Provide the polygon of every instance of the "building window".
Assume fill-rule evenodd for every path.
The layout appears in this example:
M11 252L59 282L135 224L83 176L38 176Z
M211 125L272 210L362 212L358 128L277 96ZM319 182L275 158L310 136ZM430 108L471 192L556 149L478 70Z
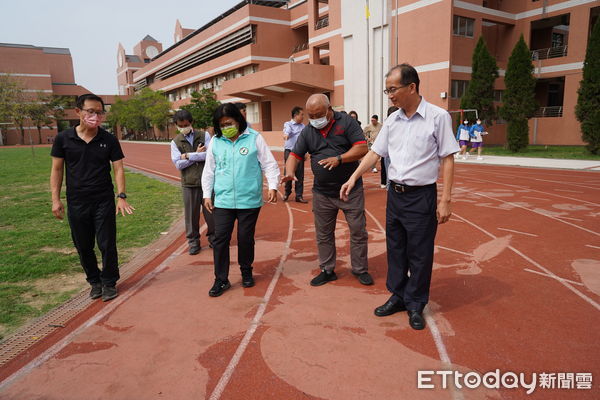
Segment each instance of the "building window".
M451 85L451 98L461 98L466 92L468 87L469 81L461 80L452 80Z
M255 124L259 123L259 110L258 103L254 102L250 102L252 103L246 103L246 109L247 119L249 123Z
M471 39L474 35L474 19L454 15L453 20L453 34L459 36L470 37Z

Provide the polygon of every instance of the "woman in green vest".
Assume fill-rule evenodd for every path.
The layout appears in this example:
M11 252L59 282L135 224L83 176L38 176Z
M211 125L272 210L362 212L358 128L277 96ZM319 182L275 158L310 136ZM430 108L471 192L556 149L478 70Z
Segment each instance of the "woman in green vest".
M215 222L215 232L213 242L213 251L215 274L215 282L208 295L215 298L231 287L228 277L230 260L230 241L235 222L238 221L238 261L241 271L243 287L253 287L255 282L252 273L252 264L254 260L254 239L256 223L263 201L262 187L264 173L268 183L268 202L276 203L279 178L279 167L264 139L258 132L249 127L245 119L236 106L228 103L220 105L214 113L213 120L215 134L208 147L202 182L204 205L213 214ZM210 197L214 193L214 204Z

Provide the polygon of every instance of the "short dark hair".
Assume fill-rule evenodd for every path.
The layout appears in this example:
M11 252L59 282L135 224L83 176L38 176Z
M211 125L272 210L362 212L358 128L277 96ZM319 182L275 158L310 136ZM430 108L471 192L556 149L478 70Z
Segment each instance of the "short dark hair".
M245 119L236 105L231 103L225 103L218 106L213 115L213 124L215 136L220 137L222 136L222 132L220 128L220 119L224 117L228 117L234 119L238 124L240 133L244 132L247 128L247 123Z
M374 115L370 118L378 120L379 119L378 115Z
M395 106L390 106L387 111L387 116L389 116L394 112L398 110L399 108Z
M176 123L179 121L187 121L191 123L193 122L193 117L191 113L187 110L183 109L176 111L174 115L173 116L173 122Z
M295 106L292 110L291 112L292 118L299 114L302 110L303 112L303 108L298 106Z
M83 109L85 101L88 100L101 102L103 110L104 108L104 103L102 98L94 94L88 93L78 96L76 100L76 107L79 109Z
M385 76L387 78L393 71L398 70L400 73L400 84L403 86L407 86L411 84L411 83L415 83L416 87L416 92L419 93L419 89L420 81L417 71L414 67L407 63L403 63L395 66L391 68Z
M233 104L239 109L237 110L245 110L247 108L245 104L240 102L237 102Z

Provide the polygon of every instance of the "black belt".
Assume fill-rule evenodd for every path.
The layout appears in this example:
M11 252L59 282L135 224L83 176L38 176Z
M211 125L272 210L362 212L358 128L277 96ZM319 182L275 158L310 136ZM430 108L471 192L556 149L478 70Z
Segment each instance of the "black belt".
M390 185L392 189L398 193L405 193L417 190L424 188L431 187L435 185L435 183L429 184L430 185L418 186L412 186L400 184L390 181Z

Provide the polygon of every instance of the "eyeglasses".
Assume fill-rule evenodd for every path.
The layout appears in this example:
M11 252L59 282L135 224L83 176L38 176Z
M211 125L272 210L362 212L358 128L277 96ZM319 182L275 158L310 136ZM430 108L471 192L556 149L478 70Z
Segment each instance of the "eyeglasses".
M387 95L390 94L394 94L398 89L406 87L411 85L409 84L407 85L405 85L397 87L391 87L387 89L383 90L383 93Z
M100 111L99 111L92 109L84 109L81 111L83 111L90 115L94 115L102 116L106 114L106 112L102 110Z

